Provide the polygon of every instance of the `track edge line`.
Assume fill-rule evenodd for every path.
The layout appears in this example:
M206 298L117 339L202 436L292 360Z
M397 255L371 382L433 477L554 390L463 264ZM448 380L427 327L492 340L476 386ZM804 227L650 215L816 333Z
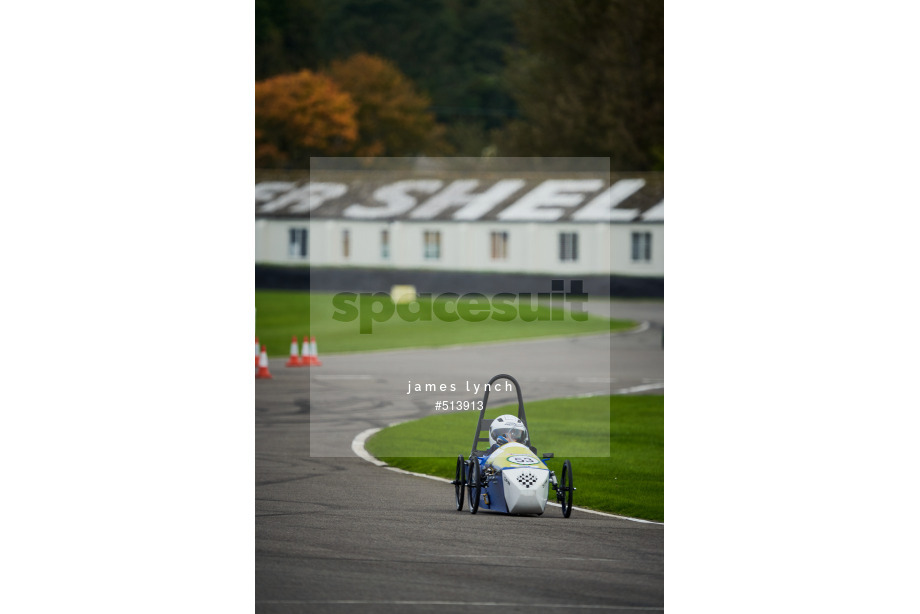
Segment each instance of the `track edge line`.
M441 482L451 484L450 480L436 476L414 472L391 466L371 455L364 446L367 439L372 435L383 429L379 427L367 429L356 435L351 444L352 451L359 457L368 462L395 472L408 475L425 478ZM573 506L573 510L640 523L659 525L664 527L664 523L642 519L634 518ZM551 505L561 507L560 504L551 501L547 501L547 505Z

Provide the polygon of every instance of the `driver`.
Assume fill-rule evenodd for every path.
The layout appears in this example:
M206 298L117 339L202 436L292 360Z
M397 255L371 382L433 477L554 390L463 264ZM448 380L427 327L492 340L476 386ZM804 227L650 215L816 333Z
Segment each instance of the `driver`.
M528 445L529 441L527 429L523 422L518 418L512 415L505 414L492 421L489 430L490 443L492 444L486 454L490 454L503 445L514 442Z

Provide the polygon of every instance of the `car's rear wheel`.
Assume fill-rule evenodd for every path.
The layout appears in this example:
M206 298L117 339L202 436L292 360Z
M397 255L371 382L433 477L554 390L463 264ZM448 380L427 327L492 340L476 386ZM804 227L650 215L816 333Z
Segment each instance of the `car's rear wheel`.
M559 501L561 505L563 515L566 519L571 515L573 495L574 488L573 487L572 468L569 460L565 460L563 466L561 475L559 493Z
M452 482L455 487L455 495L457 507L456 506L457 511L462 510L464 499L464 495L466 483L466 479L465 464L462 456L458 455L457 464L455 474L455 480Z
M478 510L481 492L481 471L478 459L474 457L470 460L469 465L468 477L467 481L468 485L469 508L471 513L475 514Z

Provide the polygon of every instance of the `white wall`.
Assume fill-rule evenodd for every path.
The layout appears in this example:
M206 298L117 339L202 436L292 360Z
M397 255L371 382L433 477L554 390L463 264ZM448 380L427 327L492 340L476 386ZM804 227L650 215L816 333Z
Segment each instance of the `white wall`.
M316 266L346 266L502 272L608 274L661 277L664 273L663 260L663 224L643 223L614 224L600 223L594 224L533 222L527 223L477 222L426 222L398 221L390 223L373 221L272 219L260 218L255 221L256 262L262 264L308 264ZM652 261L634 263L631 258L631 234L635 231L652 233ZM309 232L309 252L307 260L288 255L289 228L307 228ZM559 232L574 232L578 234L578 261L564 262L559 259ZM439 260L424 260L424 231L441 231L441 256ZM492 231L508 233L508 257L506 261L491 260L491 236ZM390 260L381 258L381 230L390 229ZM350 231L350 257L344 258L342 252L342 232L345 228Z
M663 240L664 228L662 224L623 224L621 225L611 225L610 245L610 268L612 272L638 276L664 276L664 259ZM652 248L651 261L646 262L642 261L636 262L632 261L632 232L647 232L651 233Z

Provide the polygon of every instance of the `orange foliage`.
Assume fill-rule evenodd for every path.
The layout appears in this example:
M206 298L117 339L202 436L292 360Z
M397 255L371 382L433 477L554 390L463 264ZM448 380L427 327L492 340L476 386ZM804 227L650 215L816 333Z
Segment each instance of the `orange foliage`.
M421 153L444 153L443 127L437 124L428 109L430 102L426 96L416 91L414 84L398 70L393 63L375 56L359 53L343 61L334 61L327 72L337 85L350 95L357 105L358 137L352 152L356 156L388 156L411 155Z
M358 135L357 108L349 95L341 91L330 78L307 70L294 74L281 75L255 83L255 134L256 164L260 167L275 167L289 165L309 166L309 156L343 155L353 151Z

